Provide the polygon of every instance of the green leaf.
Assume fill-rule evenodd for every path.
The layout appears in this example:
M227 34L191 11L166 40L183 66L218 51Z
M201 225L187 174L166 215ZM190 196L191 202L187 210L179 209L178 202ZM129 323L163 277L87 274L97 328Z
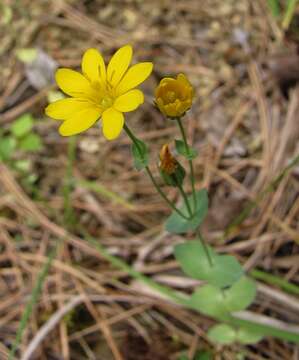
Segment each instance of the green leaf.
M237 332L236 336L236 340L241 343L244 344L253 344L259 342L263 337L263 335L259 332L255 331L251 329L250 330L245 328L240 328Z
M22 160L19 160L14 163L14 165L15 169L16 169L22 172L26 172L25 173L29 171L31 167L31 161L26 159Z
M212 285L208 284L195 290L195 291L191 296L190 301L190 305L195 309L199 311L204 314L212 317L221 318L225 317L228 313L227 309L223 300L223 295L220 289Z
M167 231L178 234L185 233L189 231L193 231L197 229L197 228L202 222L208 210L208 198L206 189L202 189L196 193L197 207L195 213L191 219L186 219L181 217L177 212L173 211L166 221L165 226ZM188 217L188 211L185 202L180 208L181 212ZM194 203L193 202L193 198L191 194L188 198L190 204Z
M24 114L15 121L12 125L11 130L13 134L14 135L18 138L22 137L26 134L30 132L33 126L34 120L31 114Z
M41 149L42 148L42 144L41 139L39 135L33 133L29 133L23 138L21 140L19 144L19 148L25 151L37 151Z
M190 241L180 244L175 247L174 252L176 258L185 273L192 278L206 281L210 284L220 288L226 287L236 282L243 274L243 270L240 264L234 257L226 255L217 255L210 246L206 246L206 250L198 239L193 241ZM212 266L210 263L207 256L206 251L209 252L212 263Z
M0 138L0 160L6 161L7 160L11 157L13 153L16 148L16 139L10 136L7 136Z
M255 281L245 276L243 276L239 281L233 284L231 288L225 291L225 302L229 312L234 312L243 310L247 308L253 301L256 295L256 285Z
M222 344L222 345L229 344L233 343L236 339L236 331L230 326L226 324L218 324L209 329L208 334L208 338L215 343Z
M217 287L209 284L201 287L195 290L190 299L190 305L204 314L217 317L222 318L232 312L240 311L245 309L253 302L256 292L256 287L255 282L244 276L237 282L227 289L220 289Z
M264 337L261 333L251 330L244 328L240 328L237 330L230 326L226 324L218 324L209 329L208 334L208 338L214 342L220 344L229 344L237 342L244 344L253 344L258 342Z
M174 249L174 254L176 259L179 263L185 273L192 278L202 280L207 280L212 268L208 260L207 255L203 246L199 240L193 240L189 241L176 245ZM210 246L206 246L213 263L217 255Z
M228 255L217 255L216 259L214 264L213 262L213 268L209 276L209 279L207 279L211 284L221 288L229 286L233 284L240 279L243 274L243 269L242 267L235 257Z
M191 160L197 157L198 153L197 150L189 146L187 151L185 146L184 141L180 140L175 140L175 146L178 153L179 154L185 157L186 159Z
M138 139L135 139L137 144L133 143L132 146L132 153L134 160L134 165L137 170L141 170L147 166L148 164L148 156L149 158L148 152L148 148L146 144L142 141Z

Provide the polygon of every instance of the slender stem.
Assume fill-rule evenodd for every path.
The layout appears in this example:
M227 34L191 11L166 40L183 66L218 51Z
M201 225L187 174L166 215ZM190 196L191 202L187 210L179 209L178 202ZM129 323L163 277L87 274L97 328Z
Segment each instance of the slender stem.
M187 210L189 214L190 218L192 218L193 214L191 208L188 198L181 184L177 179L176 177L176 183L179 190L183 198L187 208Z
M124 129L129 137L136 146L137 147L139 151L141 151L140 147L137 140L138 140L126 124L126 122L124 125Z
M188 164L189 162L190 174L190 178L192 189L193 198L194 208L194 212L196 211L197 203L195 186L194 171L193 165L193 161L189 159ZM189 146L187 140L185 131L180 118L176 118L183 140L185 147L185 149L188 156L190 153Z
M196 233L203 247L208 260L210 266L212 267L213 265L213 263L211 255L209 252L209 250L203 237L199 229L198 228Z
M193 198L194 206L194 213L196 212L197 206L197 202L196 193L195 184L194 171L193 164L192 160L189 160L190 174L191 183L192 189Z
M178 209L173 203L173 202L169 200L156 181L149 167L147 166L146 165L145 169L153 184L155 188L159 194L169 206L170 207L175 211L183 218L187 220L189 220L189 218L183 214L183 212ZM129 137L135 145L139 151L140 152L141 152L140 145L139 147L138 140L126 124L125 123L124 128L124 129Z
M175 211L183 218L187 220L189 220L189 218L185 216L181 210L180 210L169 200L156 181L149 167L147 166L146 165L145 169L151 180L153 184L157 191L160 195L171 208Z

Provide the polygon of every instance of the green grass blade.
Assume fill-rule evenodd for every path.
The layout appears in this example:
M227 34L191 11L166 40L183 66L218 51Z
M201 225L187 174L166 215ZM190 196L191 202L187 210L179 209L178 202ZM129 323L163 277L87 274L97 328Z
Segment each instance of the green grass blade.
M37 302L41 293L43 284L46 278L51 266L51 264L56 254L56 246L50 253L47 260L38 276L37 281L31 295L30 299L26 305L25 309L22 316L17 332L15 340L10 351L8 360L13 360L16 352L20 344L23 334L24 330L25 330L33 310L34 306Z
M286 30L288 29L293 18L298 0L288 0L287 5L287 7L283 18L282 25L283 29Z
M267 0L268 6L274 17L278 17L280 15L280 11L279 0Z
M118 204L123 206L129 210L135 210L135 206L117 194L109 190L104 186L99 183L94 181L80 180L75 180L77 184L85 188L101 195Z
M280 287L283 290L287 292L292 294L299 295L299 286L293 284L282 278L268 273L257 269L254 269L250 271L250 275L256 279L264 281L266 283Z

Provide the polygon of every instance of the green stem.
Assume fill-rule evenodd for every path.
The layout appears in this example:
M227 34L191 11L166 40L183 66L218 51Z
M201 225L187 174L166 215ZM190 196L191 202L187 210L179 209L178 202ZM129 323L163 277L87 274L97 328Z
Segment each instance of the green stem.
M203 237L199 229L198 228L196 233L203 247L208 260L210 266L212 267L213 265L213 263L211 255L209 252L209 250Z
M169 200L156 181L149 167L147 166L146 165L145 169L153 184L155 188L159 194L164 200L168 205L170 207L175 211L183 218L187 220L190 219L184 215L173 203L173 202ZM126 124L125 123L124 128L124 129L129 137L135 145L141 154L141 150L140 147L138 143L138 140Z
M189 218L185 216L181 210L180 210L169 200L156 181L149 167L147 166L146 165L145 169L153 184L157 191L160 195L171 208L175 211L183 218L187 220L189 220Z
M124 125L124 129L129 137L138 149L140 153L141 151L140 147L138 143L138 139L136 137L125 123Z
M165 286L159 284L146 276L135 270L130 266L119 258L110 254L98 241L88 235L86 235L87 240L94 246L103 257L113 265L125 272L134 278L142 282L174 302L174 303L199 312L190 301L190 298ZM254 331L257 331L266 336L273 336L278 338L296 343L299 343L299 333L296 331L290 331L281 329L275 326L261 324L257 322L253 321L240 319L235 316L231 316L226 320L229 324L241 326ZM215 316L216 321L218 320Z
M192 160L189 160L190 173L190 177L191 181L192 191L194 203L194 213L196 212L197 204L197 199L196 195L195 182L194 171L193 164Z
M193 165L193 161L192 160L188 160L190 171L190 178L192 190L194 206L194 212L196 211L197 203L195 186L194 171ZM180 118L176 118L176 120L180 129L180 130L185 147L185 149L188 156L190 153L189 146L187 140L185 131Z
M181 184L177 179L176 177L176 183L179 190L183 198L187 208L187 210L189 214L189 215L191 219L193 215L192 212L191 207L187 196Z

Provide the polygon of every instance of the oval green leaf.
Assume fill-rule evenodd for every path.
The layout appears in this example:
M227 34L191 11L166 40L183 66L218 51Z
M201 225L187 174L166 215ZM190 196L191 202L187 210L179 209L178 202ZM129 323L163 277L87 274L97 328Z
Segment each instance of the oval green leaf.
M174 254L185 274L195 279L206 281L210 284L220 288L224 288L233 284L243 275L243 270L239 262L234 257L227 255L218 255L208 246L206 246L206 250L198 239L193 241L190 241L177 245L174 250ZM212 262L212 266L209 262L206 251L208 251Z
M240 328L237 332L236 336L236 340L240 343L245 344L254 344L260 341L263 337L263 335L262 334L251 329L250 330L245 328Z
M208 330L208 337L212 342L223 345L231 344L231 343L235 342L236 338L236 333L235 329L230 326L226 324L217 324Z
M141 170L147 166L148 164L149 159L148 152L148 148L146 144L142 141L138 139L135 139L136 143L137 144L133 143L132 146L132 153L134 161L134 165L137 170Z

